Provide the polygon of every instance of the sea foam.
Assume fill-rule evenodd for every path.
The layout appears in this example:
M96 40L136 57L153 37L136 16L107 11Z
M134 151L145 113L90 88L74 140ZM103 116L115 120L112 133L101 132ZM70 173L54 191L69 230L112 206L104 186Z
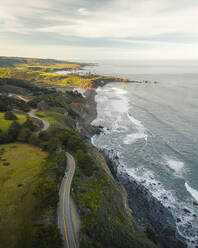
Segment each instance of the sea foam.
M198 202L198 191L189 186L190 185L186 182L185 181L185 186L187 190L196 201Z
M177 175L181 175L184 168L184 163L181 161L180 161L173 159L168 159L167 157L167 163L168 167L172 169Z
M132 123L137 130L137 133L128 134L124 139L124 141L123 139L124 144L130 144L134 143L139 139L145 139L145 141L147 141L148 135L146 133L146 129L141 122L141 121L138 120L133 117L128 113L127 114L128 119L132 122Z

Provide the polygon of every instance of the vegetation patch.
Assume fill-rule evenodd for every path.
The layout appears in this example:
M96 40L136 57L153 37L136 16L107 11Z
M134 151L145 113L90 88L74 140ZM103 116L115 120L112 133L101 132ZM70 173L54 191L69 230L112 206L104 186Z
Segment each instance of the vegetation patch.
M2 159L9 163L9 166L4 166L4 162L0 161L0 197L1 201L0 208L0 247L4 248L5 247L16 248L18 243L21 240L31 240L30 235L33 221L35 217L34 206L35 208L36 201L35 197L32 195L32 191L37 182L39 173L40 173L45 159L47 155L46 153L40 150L40 148L26 144L11 143L9 144L0 146L1 156Z
M73 196L80 212L81 222L81 235L80 239L81 243L81 247L103 247L126 248L134 247L139 248L144 248L155 247L155 245L150 242L145 235L136 231L129 211L126 207L126 196L124 192L110 174L108 167L104 164L104 160L96 149L89 146L88 150L88 154L90 154L92 159L92 164L87 163L87 167L91 166L95 169L87 176L87 171L83 169L85 165L81 162L82 155L79 155L79 151L75 154L77 166L73 182Z
M81 69L85 66L90 65L85 63L71 63L64 61L48 60L30 59L18 58L14 58L13 61L10 58L0 57L0 78L23 80L34 82L40 82L51 85L58 86L69 86L87 88L94 88L99 85L103 85L105 82L114 81L118 81L127 82L128 80L115 77L111 76L101 76L89 73L83 75L79 75L75 70ZM66 75L57 74L56 72L61 70L65 70L70 72L72 72Z
M5 113L0 113L0 128L2 131L6 131L8 130L10 126L13 121L11 120L6 120L5 117ZM26 121L26 117L25 115L17 114L16 113L17 121L18 123L22 124Z

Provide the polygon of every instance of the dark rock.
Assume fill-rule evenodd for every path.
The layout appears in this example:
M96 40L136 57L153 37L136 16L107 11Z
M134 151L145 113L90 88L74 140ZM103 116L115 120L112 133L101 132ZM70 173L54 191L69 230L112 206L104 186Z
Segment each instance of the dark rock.
M191 213L190 210L189 210L185 208L182 210L186 213Z
M99 151L101 151L103 155L110 170L115 179L117 179L118 181L117 174L117 170L118 164L117 166L116 162L119 158L117 154L115 154L113 150L102 149Z
M181 220L182 219L178 218L176 220L177 223L181 222Z
M184 241L183 237L181 237L177 231L175 220L170 210L163 206L161 202L152 196L151 192L145 188L143 184L139 184L132 178L126 177L123 172L123 175L118 175L119 179L124 186L128 194L128 200L130 208L131 208L135 218L144 218L144 224L151 225L156 235L156 239L160 246L166 248L185 248L187 247Z
M193 200L193 205L198 206L198 202L194 201Z
M151 192L145 188L143 184L139 183L134 179L125 173L118 173L117 169L119 165L120 166L118 158L117 160L118 155L112 150L103 149L101 150L112 173L115 179L116 179L123 185L127 192L128 196L128 202L133 214L133 216L136 220L140 219L144 219L144 225L152 226L152 228L156 235L156 240L161 247L166 248L187 248L183 237L178 234L177 230L175 220L170 210L170 207L167 208L163 206L161 202L152 196Z

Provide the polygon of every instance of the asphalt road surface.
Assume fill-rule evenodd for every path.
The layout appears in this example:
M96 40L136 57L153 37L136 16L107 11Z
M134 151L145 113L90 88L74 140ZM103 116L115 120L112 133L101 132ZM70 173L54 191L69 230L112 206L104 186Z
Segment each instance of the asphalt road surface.
M63 238L64 244L63 248L77 248L77 247L74 235L73 227L71 219L70 199L70 195L71 185L75 170L75 161L73 157L68 153L66 151L65 155L67 156L67 166L64 178L62 180L59 192L59 197L58 218L58 225L60 229ZM46 121L36 116L35 113L38 109L32 109L28 114L30 117L38 119L43 122L43 127L40 131L44 131L48 129L50 125L49 122Z
M75 170L75 162L73 157L68 153L66 153L67 159L67 166L66 173L63 179L60 187L59 196L58 218L58 225L60 229L64 242L64 248L75 248L77 247L74 235L73 227L71 219L70 199L70 195L71 185Z
M39 131L46 131L49 127L50 125L48 121L42 119L35 115L35 112L39 109L32 109L28 114L31 118L35 118L39 120L43 123L43 128Z

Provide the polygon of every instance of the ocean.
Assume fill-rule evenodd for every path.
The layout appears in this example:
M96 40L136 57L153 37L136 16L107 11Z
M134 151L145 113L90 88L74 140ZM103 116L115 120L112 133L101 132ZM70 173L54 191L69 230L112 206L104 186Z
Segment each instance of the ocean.
M119 164L118 173L124 173L143 186L166 208L170 210L173 216L178 234L184 238L189 248L198 247L198 161L197 157L198 153L198 61L129 61L102 61L97 66L89 68L91 71L105 75L113 75L127 78L131 80L148 81L147 83L119 83L113 82L97 89L96 101L97 103L97 119L93 121L93 125L99 125L104 126L104 132L99 135L95 135L92 139L93 144L100 148L109 150L113 149L119 158Z

